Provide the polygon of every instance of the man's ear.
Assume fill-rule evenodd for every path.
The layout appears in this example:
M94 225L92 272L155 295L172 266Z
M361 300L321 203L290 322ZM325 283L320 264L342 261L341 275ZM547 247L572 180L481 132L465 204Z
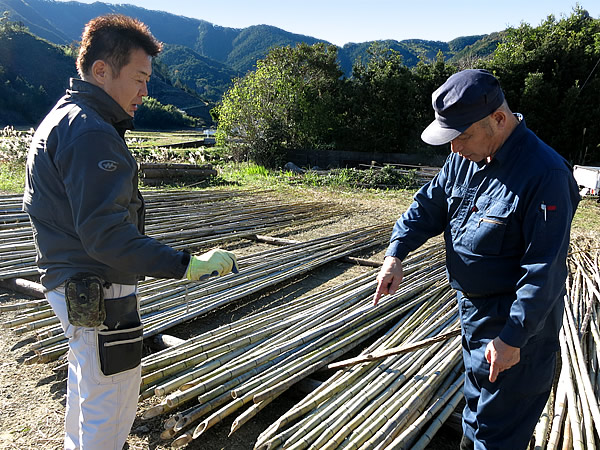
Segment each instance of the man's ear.
M96 60L93 64L90 70L93 81L93 83L100 86L104 86L108 72L110 69L106 63L102 60Z
M501 128L507 125L507 115L502 109L498 109L491 114L491 118L496 128Z

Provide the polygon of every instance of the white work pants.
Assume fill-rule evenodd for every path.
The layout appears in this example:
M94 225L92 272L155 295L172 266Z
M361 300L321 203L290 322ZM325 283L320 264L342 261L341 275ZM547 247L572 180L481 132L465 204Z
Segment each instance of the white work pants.
M112 376L106 376L101 372L98 351L97 331L93 328L74 326L69 323L64 295L64 287L47 292L46 297L60 321L65 334L69 341L67 392L65 423L65 439L64 444L66 450L122 450L135 418L141 379L141 365L137 367ZM105 298L118 298L130 295L136 291L136 286L124 285L114 285L104 290Z

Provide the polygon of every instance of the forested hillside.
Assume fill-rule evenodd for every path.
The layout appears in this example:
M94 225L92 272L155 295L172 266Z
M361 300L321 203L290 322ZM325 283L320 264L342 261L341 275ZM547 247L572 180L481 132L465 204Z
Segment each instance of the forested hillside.
M529 128L573 164L600 165L600 48L598 44L600 21L578 6L571 15L558 20L551 15L537 28L524 23L503 33L502 42L489 59L472 56L488 43L485 38L466 45L472 49L473 55L456 65L437 53L434 61L421 61L412 69L404 64L405 58L398 47L392 47L389 42L376 43L368 48L366 57L353 67L351 78L340 77L336 47L322 44L275 49L263 60L259 61L257 69L236 81L217 109L218 122L217 141L239 159L248 159L276 167L290 154L302 149L332 148L357 151L418 153L422 155L437 151L447 153L447 146L437 147L426 146L420 139L420 132L432 121L431 93L453 73L464 68L481 68L489 70L499 78L512 111L522 113Z
M244 73L254 68L256 60L264 57L272 47L289 46L293 47L302 42L311 45L318 42L329 43L319 38L291 33L273 26L259 25L238 29L224 27L205 21L125 4L111 4L99 2L88 4L76 2L59 2L51 0L0 0L0 11L9 11L12 20L21 22L34 34L57 44L67 45L79 40L84 24L92 18L102 14L113 13L120 13L139 18L149 26L158 39L166 43L188 47L200 55L227 65L235 71ZM385 41L385 45L398 51L402 54L405 64L410 67L415 66L421 57L432 59L441 50L448 59L485 36L458 37L449 43L423 40ZM348 76L357 57L364 56L371 42L348 44L338 50L343 69Z
M180 117L187 126L211 124L211 111L217 115L223 143L241 143L247 147L230 148L239 157L261 159L272 165L283 151L304 148L335 148L378 151L428 151L419 140L420 130L431 120L430 93L453 72L468 67L488 68L499 77L513 110L526 114L527 125L574 163L600 163L599 48L600 22L578 6L569 17L557 19L551 15L539 27L526 24L486 35L459 37L447 43L422 40L390 41L348 44L340 48L311 37L294 34L271 26L259 25L241 29L226 28L203 21L127 5L67 3L48 0L0 0L0 11L7 10L0 25L0 124L35 124L62 93L69 77L75 75L74 58L81 29L90 18L112 11L141 18L165 45L165 51L156 59L149 90L154 99L142 108L150 107L156 112L186 113L197 118ZM251 124L239 123L238 113L253 119ZM314 82L306 84L301 73L310 73ZM161 114L137 114L150 119ZM257 105L268 111L250 109ZM296 99L289 104L281 99ZM249 147L258 154L248 154Z
M4 17L0 21L0 125L35 125L50 109L67 88L71 77L77 77L75 62L75 49L70 46L57 46L32 34L23 26ZM210 110L215 104L205 100L192 90L185 90L173 85L169 71L165 65L155 62L153 66L153 75L148 87L150 95L165 105L172 104L181 109L192 112L197 119L197 125L207 126L212 124Z
M73 56L68 53L69 49L55 46L28 33L15 24L2 20L0 24L0 124L31 124L37 122L50 108L68 86L69 77L77 76Z
M0 12L8 11L10 20L21 23L37 36L59 45L70 45L78 41L86 21L99 15L109 13L120 13L139 18L148 25L159 40L173 46L168 57L178 59L178 71L186 73L178 79L182 84L197 91L199 95L217 96L223 92L223 75L242 74L254 69L257 60L265 57L271 48L286 46L295 47L298 43L314 44L318 42L328 43L318 38L291 33L273 26L259 25L238 29L223 27L204 21L125 4L62 2L50 0L0 0ZM441 51L449 60L469 46L474 44L486 36L468 36L455 39L449 43L423 40L385 41L386 45L402 54L404 65L414 67L421 58L432 59ZM350 76L353 64L360 58L364 59L372 42L345 45L337 51L340 64L346 76ZM185 47L195 53L191 55L185 51L189 66L178 56L172 55ZM485 57L492 53L499 40L493 40L494 44L486 48L487 54L478 53L478 57ZM196 86L192 79L204 80Z

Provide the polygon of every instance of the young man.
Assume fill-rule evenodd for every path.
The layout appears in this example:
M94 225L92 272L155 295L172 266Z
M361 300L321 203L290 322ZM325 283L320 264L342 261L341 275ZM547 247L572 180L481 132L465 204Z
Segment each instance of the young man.
M69 89L38 127L28 154L24 207L31 219L37 252L37 261L46 295L69 340L67 395L64 448L93 450L122 449L135 417L141 371L142 329L136 283L146 275L157 277L196 280L209 275L223 275L236 270L234 253L216 249L201 256L193 256L166 246L144 234L144 202L137 186L137 166L124 141L125 130L132 128L132 118L147 92L147 83L152 71L152 57L159 53L161 45L141 22L121 15L109 15L90 20L84 31L76 67L82 79L72 79Z
M432 96L436 119L422 132L422 140L433 145L451 144L451 153L438 175L415 195L414 202L396 223L378 280L375 305L382 295L396 292L402 280L402 259L432 236L444 233L448 279L458 296L465 372L462 449L525 449L549 394L554 375L558 336L561 327L571 221L579 201L578 187L565 160L528 130L522 117L511 113L497 79L485 70L465 70L450 77Z

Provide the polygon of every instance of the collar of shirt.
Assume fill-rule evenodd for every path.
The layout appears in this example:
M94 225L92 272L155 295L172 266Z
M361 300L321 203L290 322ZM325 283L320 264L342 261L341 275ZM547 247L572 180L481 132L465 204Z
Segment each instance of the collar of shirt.
M71 78L70 83L70 89L66 91L70 96L79 98L89 106L99 113L104 120L114 126L122 137L126 129L133 129L133 120L114 99L98 86L80 79Z
M519 120L519 123L508 138L497 151L494 155L490 163L486 163L485 159L477 163L478 168L481 169L492 164L496 165L498 164L502 164L513 157L514 152L519 151L518 147L514 144L521 139L526 133L527 128L523 116L520 114L515 114Z

